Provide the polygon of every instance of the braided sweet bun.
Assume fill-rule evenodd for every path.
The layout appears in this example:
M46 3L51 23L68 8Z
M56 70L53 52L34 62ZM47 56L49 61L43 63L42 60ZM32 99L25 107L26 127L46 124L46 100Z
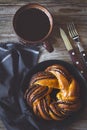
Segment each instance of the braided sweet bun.
M33 76L30 82L29 87L26 92L25 94L25 98L28 104L28 105L32 107L35 114L44 119L49 120L53 119L56 120L62 120L64 119L71 114L71 113L76 111L79 110L81 105L80 98L79 86L77 82L73 76L71 75L70 74L63 66L59 65L54 65L47 67L43 72L39 72Z

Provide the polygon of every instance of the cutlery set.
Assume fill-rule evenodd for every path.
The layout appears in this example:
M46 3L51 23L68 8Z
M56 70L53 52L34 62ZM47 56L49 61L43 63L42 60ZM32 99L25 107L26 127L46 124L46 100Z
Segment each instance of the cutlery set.
M72 23L68 25L67 26L70 37L74 40L77 45L83 60L84 60L84 62L86 65L87 67L87 55L80 41L79 35L75 27L74 23Z
M80 60L80 56L78 56L74 48L70 42L70 41L64 30L61 28L60 29L60 34L63 40L67 50L68 50L69 53L73 63L79 71L85 80L87 81L87 55L80 41L79 35L77 31L73 22L69 24L68 23L67 27L70 38L72 38L73 42L75 43L79 50L81 57L81 58ZM82 58L82 63L81 61Z

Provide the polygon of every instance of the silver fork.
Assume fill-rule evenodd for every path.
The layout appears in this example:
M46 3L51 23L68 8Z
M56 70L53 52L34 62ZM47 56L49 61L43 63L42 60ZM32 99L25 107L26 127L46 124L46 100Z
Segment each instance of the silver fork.
M81 44L79 35L77 31L73 22L71 24L70 22L67 26L70 37L74 40L77 45L82 57L84 62L85 62L85 63L87 67L87 55L82 45Z

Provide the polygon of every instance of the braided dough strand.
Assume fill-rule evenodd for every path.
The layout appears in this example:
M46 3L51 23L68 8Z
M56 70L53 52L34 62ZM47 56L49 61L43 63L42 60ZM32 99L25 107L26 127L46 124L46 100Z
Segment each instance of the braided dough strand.
M56 120L62 120L64 119L71 114L71 113L76 111L80 109L81 105L80 96L79 86L77 82L73 76L71 75L70 74L63 66L59 65L53 65L48 67L42 72L40 72L34 75L31 80L29 86L25 94L25 98L28 104L32 107L35 114L44 119L49 120L53 119ZM56 91L56 93L53 92Z

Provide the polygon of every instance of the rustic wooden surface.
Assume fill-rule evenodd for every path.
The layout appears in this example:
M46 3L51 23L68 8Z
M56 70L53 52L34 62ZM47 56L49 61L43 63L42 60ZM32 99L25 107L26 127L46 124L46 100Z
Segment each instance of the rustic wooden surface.
M66 24L71 21L72 21L76 24L81 40L82 43L87 53L87 0L57 0L59 1L55 0L0 0L0 42L6 42L11 41L18 42L18 40L13 29L12 23L13 17L15 13L22 5L33 2L41 4L48 8L51 13L52 13L54 21L54 27L52 35L49 40L53 45L54 47L54 52L50 53L48 53L42 46L40 50L40 53L41 51L38 63L39 62L50 59L58 59L66 61L72 63L69 55L61 38L59 32L59 27L60 27L64 28L67 33ZM74 122L66 128L60 130L87 130L87 108L85 108L84 112L83 112L78 121ZM5 128L1 120L0 122L0 130L5 130Z

